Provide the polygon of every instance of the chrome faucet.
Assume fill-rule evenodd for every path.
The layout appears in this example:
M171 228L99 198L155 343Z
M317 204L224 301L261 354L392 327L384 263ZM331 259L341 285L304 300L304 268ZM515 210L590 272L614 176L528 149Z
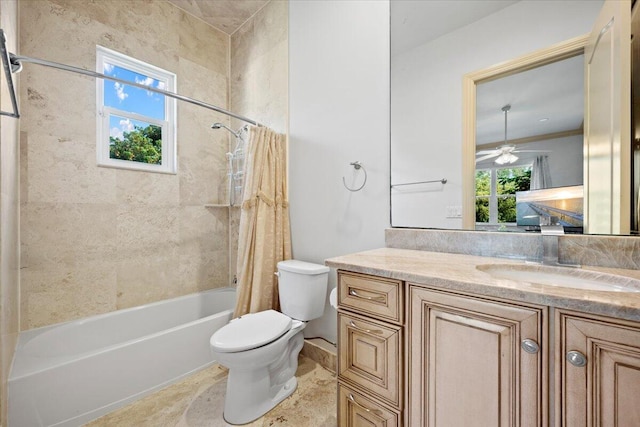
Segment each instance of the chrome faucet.
M564 234L563 226L557 225L541 225L543 256L543 264L554 265L558 265L559 263L558 249L559 243L559 236Z
M579 267L579 265L569 264L561 264L559 261L558 246L559 248L559 236L564 235L564 227L558 223L558 218L553 216L548 217L540 217L540 226L542 238L543 259L542 263L546 265L573 267Z

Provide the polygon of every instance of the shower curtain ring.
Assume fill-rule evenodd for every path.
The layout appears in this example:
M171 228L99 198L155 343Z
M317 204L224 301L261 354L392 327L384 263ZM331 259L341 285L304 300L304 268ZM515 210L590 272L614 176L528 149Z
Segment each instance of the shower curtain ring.
M354 167L355 170L360 170L361 168L364 173L364 180L361 186L357 188L353 189L348 187L345 179L344 176L342 177L343 183L346 189L352 192L356 192L361 190L365 185L367 180L367 174L366 170L362 164L358 161L354 161L356 162L351 162L350 165Z

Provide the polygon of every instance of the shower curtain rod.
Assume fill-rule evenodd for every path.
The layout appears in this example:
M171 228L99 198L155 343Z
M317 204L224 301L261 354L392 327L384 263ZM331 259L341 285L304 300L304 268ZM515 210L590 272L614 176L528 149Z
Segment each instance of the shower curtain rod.
M4 32L0 29L0 40L2 44L0 51L5 72L7 79L13 107L14 113L0 111L0 114L12 117L19 118L20 116L18 109L15 91L11 74L21 70L23 62L35 64L84 75L91 77L114 81L164 95L176 99L206 108L229 116L257 126L262 126L259 122L208 103L185 96L129 81L110 76L100 73L51 61L8 53L6 49Z
M6 79L13 109L13 113L5 112L0 110L0 115L5 115L11 117L18 118L20 117L18 107L14 84L13 83L12 72L10 64L9 54L6 49L6 40L4 32L1 28L0 31L0 55L3 66Z

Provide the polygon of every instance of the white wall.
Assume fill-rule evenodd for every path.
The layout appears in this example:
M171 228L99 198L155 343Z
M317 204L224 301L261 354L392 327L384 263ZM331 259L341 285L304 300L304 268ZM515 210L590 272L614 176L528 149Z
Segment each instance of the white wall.
M389 223L389 2L373 1L291 1L289 12L289 94L290 123L289 196L294 258L321 263L328 257L384 246L384 230ZM305 332L306 337L320 336L332 342L336 342L336 312L327 304L324 317L309 323ZM343 175L349 184L359 185L363 176L361 172L354 176L350 162L361 161L368 174L367 183L361 191L353 193L344 188L342 180ZM329 289L336 286L336 273L332 270Z
M602 4L601 0L583 1L560 1L524 0L485 18L393 58L391 82L392 87L391 108L392 133L391 154L393 184L399 183L447 178L447 185L431 184L402 191L394 190L392 196L392 218L394 226L407 226L445 228L461 228L461 220L445 218L445 205L462 205L461 185L462 107L462 75L470 73L589 32Z

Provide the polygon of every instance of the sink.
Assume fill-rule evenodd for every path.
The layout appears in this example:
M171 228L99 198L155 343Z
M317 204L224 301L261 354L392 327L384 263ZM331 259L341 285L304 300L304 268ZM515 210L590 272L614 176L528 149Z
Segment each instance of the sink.
M475 267L480 271L484 272L495 278L553 286L596 291L619 292L640 292L640 280L611 274L564 267L556 267L541 265L519 264L486 264Z

